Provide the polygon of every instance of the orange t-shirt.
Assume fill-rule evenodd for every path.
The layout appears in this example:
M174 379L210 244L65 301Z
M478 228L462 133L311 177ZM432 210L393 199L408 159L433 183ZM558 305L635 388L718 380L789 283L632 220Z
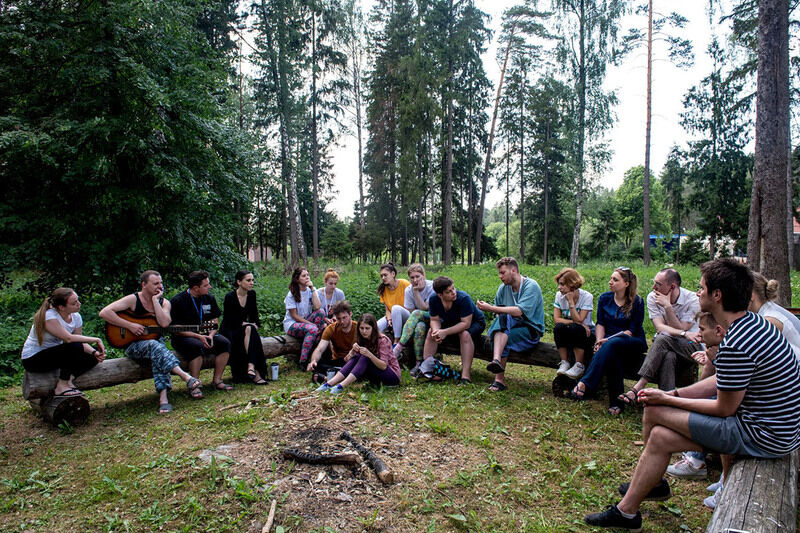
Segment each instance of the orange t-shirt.
M380 297L380 301L384 303L387 309L391 310L392 307L396 305L403 306L405 302L405 290L411 283L405 279L398 279L398 286L393 290L387 287Z
M343 332L341 326L341 322L335 322L329 325L323 330L321 339L330 342L331 355L333 360L343 359L350 351L357 338L357 325L356 321L352 321L352 325L347 333Z

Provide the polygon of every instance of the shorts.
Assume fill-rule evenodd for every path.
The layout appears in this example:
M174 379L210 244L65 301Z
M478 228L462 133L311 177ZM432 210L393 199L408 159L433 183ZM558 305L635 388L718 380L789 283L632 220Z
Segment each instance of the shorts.
M711 451L723 454L747 456L765 458L778 458L784 455L766 452L757 447L744 430L740 422L736 416L718 417L691 412L689 418L689 428L691 440L703 446L705 451Z

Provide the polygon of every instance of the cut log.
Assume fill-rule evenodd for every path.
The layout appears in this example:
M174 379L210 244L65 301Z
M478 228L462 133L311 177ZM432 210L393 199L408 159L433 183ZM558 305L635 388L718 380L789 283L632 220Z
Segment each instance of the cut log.
M359 443L347 432L343 432L340 437L342 439L347 441L355 448L374 471L381 482L385 484L390 484L394 481L393 474L384 463L376 454Z
M32 406L46 421L58 426L65 422L69 423L72 426L78 426L85 423L90 413L90 406L88 400L82 395L76 396L51 396L47 398L37 399L30 402Z
M125 357L115 359L108 359L72 381L79 390L91 390L126 383L135 383L143 380L152 379L152 372L149 364L141 364ZM25 400L50 397L57 381L58 371L47 373L24 373L22 387ZM301 347L300 342L292 336L281 336L262 337L262 345L267 359L289 354L294 354L296 359ZM213 368L214 356L203 357L202 369ZM180 364L184 370L188 370L188 363L179 356Z
M360 462L360 456L355 453L325 454L316 454L303 452L297 449L288 448L283 451L283 458L293 460L299 462L311 464L329 464L352 465L358 465Z
M799 451L779 459L759 459L755 458L737 459L733 465L725 482L721 498L718 502L707 528L706 533L715 533L738 530L754 533L781 532L792 533L796 531L798 496L798 481Z

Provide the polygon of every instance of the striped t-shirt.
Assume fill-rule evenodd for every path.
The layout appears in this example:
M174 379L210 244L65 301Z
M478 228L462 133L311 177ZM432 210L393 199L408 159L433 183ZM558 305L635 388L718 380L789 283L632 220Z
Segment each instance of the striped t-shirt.
M800 365L790 345L776 327L757 314L747 312L745 316L734 321L730 326L720 346L716 361L717 375L717 389L727 391L746 391L736 414L744 430L758 447L767 453L786 454L800 447Z

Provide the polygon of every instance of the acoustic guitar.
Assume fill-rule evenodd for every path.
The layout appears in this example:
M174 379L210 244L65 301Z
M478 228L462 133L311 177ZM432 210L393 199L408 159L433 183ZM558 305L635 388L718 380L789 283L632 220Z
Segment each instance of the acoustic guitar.
M165 327L159 326L155 317L151 315L145 316L136 316L127 311L119 311L118 316L128 321L144 326L145 330L142 335L136 335L125 327L116 326L106 322L105 333L109 344L116 348L125 348L132 343L138 341L156 339L165 334L184 331L203 332L213 329L214 325L212 322L205 322L201 325L172 325Z

